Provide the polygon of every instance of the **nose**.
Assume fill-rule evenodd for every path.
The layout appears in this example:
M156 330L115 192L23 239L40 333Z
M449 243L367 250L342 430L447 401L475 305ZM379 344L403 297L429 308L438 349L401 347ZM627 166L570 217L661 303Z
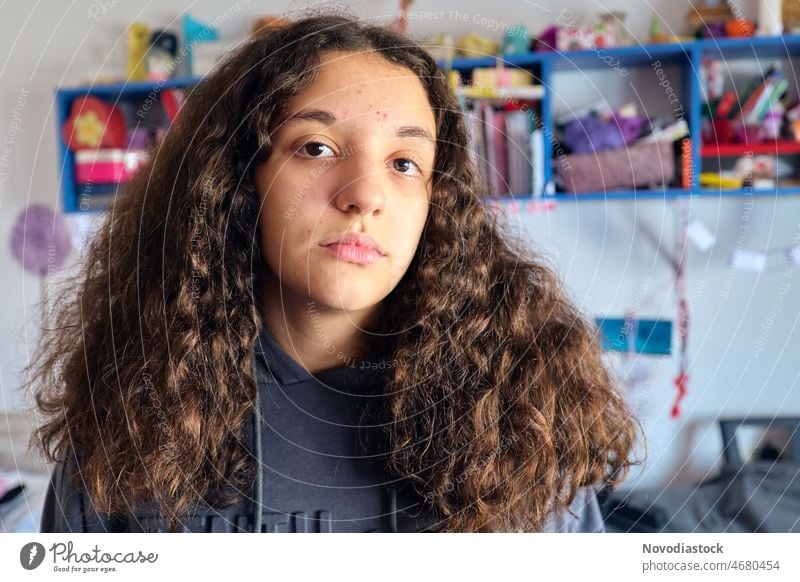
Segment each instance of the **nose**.
M337 208L348 213L355 211L360 214L379 214L383 210L386 200L385 170L380 163L373 160L367 155L351 155L341 166L341 184L335 197L334 203Z

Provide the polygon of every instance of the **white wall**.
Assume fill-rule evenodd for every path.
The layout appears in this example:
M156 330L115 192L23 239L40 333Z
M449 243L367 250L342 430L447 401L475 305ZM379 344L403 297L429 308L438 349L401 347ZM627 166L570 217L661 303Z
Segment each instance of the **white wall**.
M675 358L643 359L653 378L630 396L648 429L649 461L644 472L630 483L689 482L707 472L720 446L712 424L717 415L800 413L800 393L796 355L800 340L797 324L800 302L794 271L775 270L760 274L733 272L727 266L728 253L737 246L754 249L786 245L798 236L800 200L792 198L779 201L756 200L747 212L751 231L740 240L744 199L691 201L693 210L718 236L718 246L707 257L690 248L688 273L693 312L690 342L691 382L680 420L670 420L668 415L675 389L671 383L677 364ZM218 20L223 36L241 36L251 18L274 13L306 3L241 1L237 3L172 1L168 3L44 0L37 3L3 3L0 14L0 141L14 130L8 167L0 180L0 235L7 240L16 214L31 201L58 205L58 166L52 92L56 86L81 83L97 75L123 71L125 61L125 27L136 20L163 27L176 23L183 9L206 21ZM511 217L522 221L516 226L553 257L577 300L588 314L622 315L628 307L639 306L641 316L675 317L675 296L669 291L670 268L640 236L640 225L648 225L666 248L674 247L675 222L672 205L650 202L562 204L553 214ZM445 19L414 20L411 25L412 34L421 37L440 32L480 32L500 40L503 28L485 29L488 18L510 25L522 22L535 34L556 18L559 10L599 12L601 4L587 0L552 2L438 2L417 0L411 8L418 11L445 11ZM27 405L18 398L19 372L31 347L31 325L40 317L33 307L40 294L40 280L24 273L7 252L0 255L0 271L4 276L4 301L0 302L0 409L17 409ZM645 38L653 9L677 33L689 4L662 0L646 3L617 0L602 3L608 8L628 11L628 27L638 38ZM359 15L383 20L395 10L395 2L350 3ZM792 284L776 317L770 317L782 283ZM561 94L570 94L570 85L585 87L579 78L565 79ZM599 82L597 98L614 89ZM753 352L756 337L764 341L764 352ZM462 23L455 15L469 15L469 23Z

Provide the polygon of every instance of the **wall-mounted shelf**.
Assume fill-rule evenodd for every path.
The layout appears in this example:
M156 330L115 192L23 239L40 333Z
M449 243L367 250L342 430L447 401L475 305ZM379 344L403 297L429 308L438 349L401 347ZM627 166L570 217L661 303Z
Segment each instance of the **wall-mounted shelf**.
M133 102L147 104L148 110L167 90L192 88L201 78L184 78L164 81L134 82L120 84L98 85L60 88L56 92L55 98L59 156L61 161L60 174L62 207L64 212L91 212L105 209L115 195L118 185L102 183L76 183L74 166L75 154L67 147L62 132L62 128L69 116L72 103L75 99L88 95L95 96L115 105L125 102Z
M692 142L692 181L689 189L665 188L627 190L574 194L557 193L541 199L568 202L650 199L669 200L686 196L700 197L759 196L779 197L800 195L800 187L775 188L764 190L725 190L700 188L698 179L703 158L735 156L748 152L780 155L800 154L800 143L782 141L774 143L754 144L702 145L700 134L702 102L699 77L702 59L708 57L727 59L789 59L800 56L800 35L777 37L761 37L730 39L706 39L678 44L655 44L566 52L537 52L503 57L459 58L449 63L440 62L440 66L464 73L474 68L495 66L500 59L506 66L523 68L531 72L535 82L544 88L541 98L541 125L553 129L553 80L555 75L582 70L600 71L612 69L612 66L629 68L677 67L681 71L674 81L683 87L678 97L688 125ZM200 78L171 80L163 83L149 82L58 89L56 93L59 150L61 159L61 194L65 213L96 209L82 206L78 197L79 187L73 183L73 156L61 138L61 127L68 115L71 102L80 95L93 94L115 103L124 100L145 98L155 92L155 98L164 89L192 87ZM552 182L553 142L548 138L544 141L545 183ZM513 196L520 200L533 200L530 196Z
M593 192L577 194L559 193L549 196L540 197L522 196L509 196L503 197L511 204L515 200L521 203L554 201L558 203L609 201L623 201L672 200L683 197L690 196L697 199L702 199L726 197L770 197L774 198L791 197L800 195L800 187L784 187L765 189L760 188L744 189L717 189L703 188L689 193L685 190L673 189L611 190L604 192Z

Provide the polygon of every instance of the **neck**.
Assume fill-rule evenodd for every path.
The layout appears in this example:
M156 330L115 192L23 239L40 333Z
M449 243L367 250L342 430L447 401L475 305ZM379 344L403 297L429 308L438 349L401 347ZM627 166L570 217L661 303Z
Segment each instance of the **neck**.
M378 305L356 311L348 311L319 304L309 297L283 288L275 275L267 276L261 297L260 310L263 322L284 351L313 375L328 370L354 364L355 360L365 360L371 354L374 337L362 331L370 329L378 312Z

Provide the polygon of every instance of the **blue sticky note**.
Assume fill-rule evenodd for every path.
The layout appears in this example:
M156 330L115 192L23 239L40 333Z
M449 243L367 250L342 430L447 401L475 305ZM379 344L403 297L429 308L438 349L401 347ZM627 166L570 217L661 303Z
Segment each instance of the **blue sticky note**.
M633 351L640 354L671 355L672 324L671 320L608 318L596 318L596 323L603 336L603 349L610 351Z

